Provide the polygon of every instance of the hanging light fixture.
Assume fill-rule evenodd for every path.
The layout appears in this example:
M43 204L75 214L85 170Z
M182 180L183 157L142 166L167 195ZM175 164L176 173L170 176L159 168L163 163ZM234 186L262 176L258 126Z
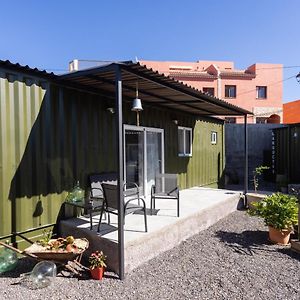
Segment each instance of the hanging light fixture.
M300 71L297 76L296 74L296 79L300 84Z
M143 110L142 106L141 99L139 99L138 94L138 83L136 83L136 97L133 101L132 108L131 110L136 112L137 116L137 126L139 126L139 112Z

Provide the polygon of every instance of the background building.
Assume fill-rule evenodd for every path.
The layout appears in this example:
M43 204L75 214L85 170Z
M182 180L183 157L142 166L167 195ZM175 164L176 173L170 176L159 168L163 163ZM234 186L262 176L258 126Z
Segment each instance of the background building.
M288 124L300 123L300 100L295 100L297 101L294 101L283 104L283 123Z
M219 98L224 99L230 103L238 106L253 112L253 116L249 116L248 123L282 123L282 64L270 64L256 63L244 70L238 70L234 68L234 63L226 61L206 61L188 62L168 61L164 62L158 61L149 61L143 60L139 62L159 72L190 85ZM240 123L244 121L241 117L226 117L227 122L232 123Z

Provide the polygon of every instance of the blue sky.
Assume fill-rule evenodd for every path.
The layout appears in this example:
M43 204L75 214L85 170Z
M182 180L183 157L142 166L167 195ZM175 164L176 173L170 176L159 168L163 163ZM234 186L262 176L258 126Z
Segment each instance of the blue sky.
M68 62L74 58L104 60L126 60L135 58L153 60L180 60L185 61L208 60L227 60L234 61L237 68L245 68L255 62L278 63L284 64L284 79L297 75L300 71L300 46L299 23L300 1L296 0L217 0L213 1L189 0L179 1L164 0L88 1L49 0L39 1L27 0L25 1L2 1L0 5L1 19L0 59L19 63L50 70L67 70ZM284 102L300 99L300 85L294 77L284 82Z

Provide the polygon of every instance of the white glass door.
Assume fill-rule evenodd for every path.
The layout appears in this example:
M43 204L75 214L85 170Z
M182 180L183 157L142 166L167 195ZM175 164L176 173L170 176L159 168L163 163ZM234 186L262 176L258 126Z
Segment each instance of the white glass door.
M126 182L136 183L140 188L140 193L144 195L144 138L145 132L142 130L129 129L125 129L125 141L124 145L125 151L125 160L124 158L125 164L124 168L125 174L125 178L124 176Z
M162 129L125 125L124 128L124 177L126 182L135 182L140 188L141 195L148 196L151 192L151 187L154 183L155 178L155 174L164 172L164 150L163 129Z
M146 155L147 159L146 166L147 164L146 181L146 195L150 195L151 193L151 187L155 182L155 175L163 172L163 159L162 155L163 151L162 152L163 138L163 132L160 131L146 130Z

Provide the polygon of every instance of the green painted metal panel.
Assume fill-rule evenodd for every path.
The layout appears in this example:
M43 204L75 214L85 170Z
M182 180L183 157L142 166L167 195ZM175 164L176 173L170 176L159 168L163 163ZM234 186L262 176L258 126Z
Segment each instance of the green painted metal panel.
M167 111L150 106L144 105L144 110L140 115L140 126L153 127L164 129L165 137L165 171L171 173L177 173L179 178L180 188L188 188L194 186L202 186L214 184L222 186L224 166L224 129L223 122L215 119L203 118L197 118L193 116ZM191 127L193 132L192 157L178 157L178 126L174 124L173 119L177 119L180 126ZM135 113L130 111L130 103L127 105L124 104L124 123L131 125L136 125L136 117ZM211 144L211 131L217 132L218 139L217 144Z
M300 128L299 124L292 124L287 127L274 130L275 138L275 168L276 174L283 174L287 176L289 183L300 183L300 164L298 163L300 150Z
M21 231L55 222L62 203L67 193L73 186L76 181L80 180L82 187L86 186L87 175L96 172L116 171L115 139L115 116L106 110L113 100L109 101L101 96L60 87L54 85L36 78L23 76L22 74L12 74L1 68L0 73L0 134L0 236L10 234L12 230ZM178 174L181 188L203 185L214 185L221 182L224 168L224 138L222 122L210 119L198 119L193 116L169 111L144 104L144 110L141 114L141 126L163 128L165 135L165 171ZM178 157L178 128L171 120L176 118L181 126L191 127L193 131L193 157ZM131 111L131 102L124 102L124 123L135 125L136 121L136 114ZM218 141L216 145L211 144L211 131L216 131L218 135Z

